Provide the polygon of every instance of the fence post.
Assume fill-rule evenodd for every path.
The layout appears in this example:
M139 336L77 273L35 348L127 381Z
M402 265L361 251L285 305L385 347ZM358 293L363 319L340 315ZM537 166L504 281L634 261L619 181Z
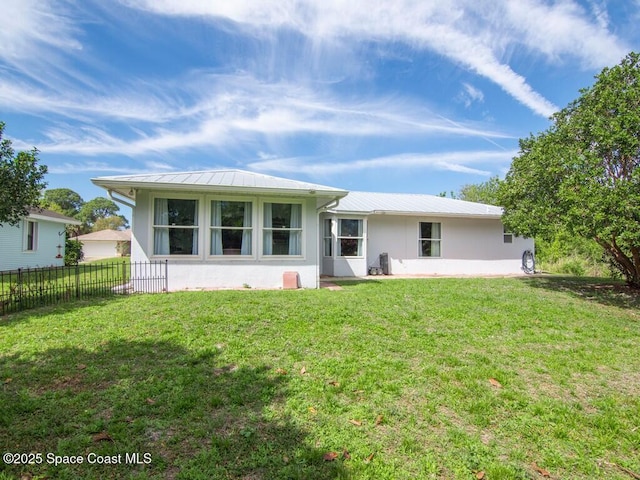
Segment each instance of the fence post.
M124 293L128 295L129 291L127 284L126 271L126 262L127 261L123 260L122 265L122 288Z
M16 289L18 293L18 302L19 308L22 308L22 268L18 268L18 276L17 287Z
M168 293L168 259L165 259L165 276L164 274L165 280L165 287L164 289L165 293Z
M79 274L79 263L76 263L75 266L75 275L76 295L76 299L79 299L80 297L80 293Z

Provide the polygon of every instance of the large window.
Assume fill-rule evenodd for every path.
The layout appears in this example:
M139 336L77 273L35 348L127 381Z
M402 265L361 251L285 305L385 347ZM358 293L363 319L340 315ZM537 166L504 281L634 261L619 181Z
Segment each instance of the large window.
M263 239L263 255L302 255L302 204L276 203L264 203L264 210Z
M441 257L441 224L433 222L420 222L419 227L419 237L420 251L419 253L421 257Z
M211 236L210 255L252 255L252 202L226 201L220 201L216 200L211 202Z
M156 198L154 204L154 220L153 224L154 236L154 255L198 255L198 200L180 199Z
M340 219L338 226L338 256L362 256L363 228L363 221L358 219Z
M36 221L27 220L25 223L25 236L24 251L37 251L37 239L38 225Z
M323 223L324 224L323 243L323 249L325 257L332 257L332 219L325 219Z

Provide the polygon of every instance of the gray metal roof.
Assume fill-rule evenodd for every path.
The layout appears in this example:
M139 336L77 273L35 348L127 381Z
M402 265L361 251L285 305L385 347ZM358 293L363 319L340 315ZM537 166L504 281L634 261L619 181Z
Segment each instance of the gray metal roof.
M195 172L178 172L114 176L93 178L92 183L107 189L115 191L124 196L133 199L135 195L129 190L138 188L153 189L188 190L209 191L224 191L299 194L308 194L322 196L346 196L347 191L327 186L293 180L240 170L210 170Z
M330 209L331 212L346 214L386 214L419 215L475 217L500 218L502 214L502 208L495 206L424 194L404 194L361 192L350 192L347 196L341 199L337 207Z

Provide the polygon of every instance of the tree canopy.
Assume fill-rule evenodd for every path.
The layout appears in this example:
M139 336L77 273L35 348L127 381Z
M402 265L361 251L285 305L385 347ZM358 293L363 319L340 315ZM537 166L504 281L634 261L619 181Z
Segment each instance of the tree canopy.
M116 216L119 209L118 205L113 201L103 197L97 197L83 204L77 216L78 219L90 230L98 219L112 216Z
M49 189L44 192L44 203L56 211L70 217L76 217L84 203L84 201L80 195L74 191L68 188L59 188L55 189Z
M86 203L78 193L68 188L58 188L45 191L43 198L43 202L46 207L58 212L77 219L83 223L79 229L75 228L71 229L76 233L86 233L106 229L128 228L128 220L123 216L118 214L119 210L119 206L111 200L103 197L97 197L87 202Z
M520 141L520 150L498 191L498 203L504 207L503 223L517 235L552 237L557 230L564 229L571 234L594 239L607 253L631 285L640 287L640 57L638 53L629 53L618 66L604 69L597 77L594 86L580 90L581 95L561 111L552 116L553 124L548 130Z
M39 207L40 196L47 183L43 180L48 168L44 165L38 165L38 150L34 148L27 152L21 151L16 154L9 139L2 139L5 126L5 122L0 122L0 225L4 224L15 225L23 218L29 214L29 208Z
M499 188L500 181L498 176L493 176L486 181L476 184L467 184L461 187L459 194L456 198L461 200L486 204L493 205L498 205L497 193Z

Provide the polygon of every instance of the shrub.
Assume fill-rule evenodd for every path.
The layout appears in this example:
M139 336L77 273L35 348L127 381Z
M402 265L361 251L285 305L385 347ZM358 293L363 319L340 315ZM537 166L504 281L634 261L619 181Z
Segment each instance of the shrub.
M77 265L81 261L84 259L84 254L82 250L82 244L79 240L75 240L67 238L65 245L65 255L64 259L65 263L65 266Z

